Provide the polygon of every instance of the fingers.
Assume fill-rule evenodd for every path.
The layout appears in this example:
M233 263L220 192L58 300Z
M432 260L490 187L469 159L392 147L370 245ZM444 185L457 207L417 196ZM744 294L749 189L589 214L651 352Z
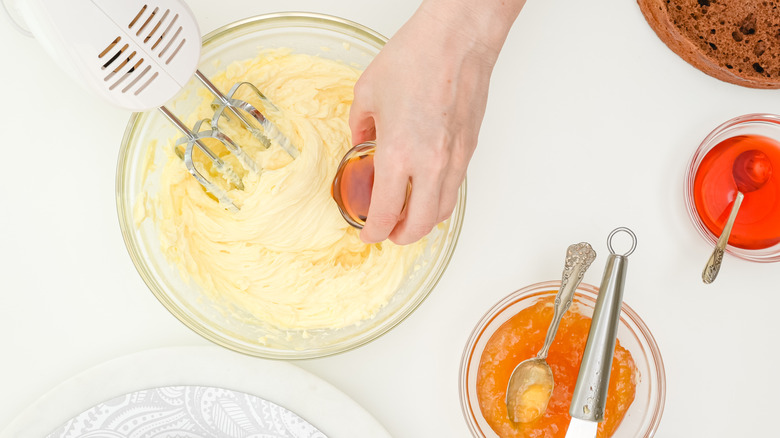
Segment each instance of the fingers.
M376 132L375 121L372 113L366 108L368 98L358 83L355 87L355 98L351 107L349 117L349 122L352 138L352 144L355 145L376 139Z
M386 239L394 229L400 220L406 199L407 189L409 181L409 175L399 164L386 159L383 153L387 151L378 148L375 154L375 169L373 190L366 223L360 234L360 238L366 243L377 243Z
M465 169L452 170L454 171L450 171L442 183L441 188L437 219L437 223L447 220L451 215L456 205L460 186L465 178Z
M458 199L459 189L465 177L467 161L459 162L459 158L451 157L450 161L438 168L429 165L421 177L412 176L412 189L404 217L389 236L390 240L397 244L407 244L412 243L424 237L438 224L446 220L451 216Z
M389 236L390 240L397 244L402 245L413 243L427 235L438 222L441 183L439 179L428 174L421 177L412 179L412 190L408 202L406 216L392 231Z
M438 157L422 154L399 153L392 148L401 147L383 142L378 148L375 157L375 176L371 202L366 223L360 235L361 239L367 243L375 243L388 239L397 244L402 245L413 243L426 236L439 223L449 218L457 202L459 189L465 176L468 157L453 157L447 153ZM411 192L408 192L408 185L411 181Z

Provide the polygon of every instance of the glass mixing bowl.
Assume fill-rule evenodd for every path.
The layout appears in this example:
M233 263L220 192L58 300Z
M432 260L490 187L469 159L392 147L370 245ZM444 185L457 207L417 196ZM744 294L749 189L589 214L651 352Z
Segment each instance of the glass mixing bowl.
M460 232L464 214L466 190L464 182L459 191L457 204L451 218L432 231L422 254L409 268L407 275L388 303L372 317L357 324L337 329L281 330L259 320L236 319L225 306L206 297L198 285L183 280L177 269L163 255L157 230L153 220L139 220L138 203L160 190L159 174L166 157L153 151L170 145L170 140L181 136L169 122L156 112L133 114L126 130L119 155L116 187L117 207L121 230L129 253L140 275L156 297L178 319L200 335L220 345L239 352L267 358L296 359L319 357L346 351L372 341L402 321L415 310L433 289L448 265ZM361 70L365 68L386 42L386 38L364 26L339 18L311 13L279 13L249 18L217 29L204 37L200 69L208 77L233 62L256 57L260 49L285 48L297 53L311 54L345 63ZM188 105L194 105L197 85L193 80L175 101L172 112L185 115ZM154 157L154 166L148 168L145 163L149 156Z
M621 315L617 338L621 345L631 353L639 374L635 398L612 438L649 438L655 434L661 419L664 407L666 386L664 365L657 345L648 328L636 313L624 302L621 308ZM560 281L551 281L531 285L512 293L499 302L482 317L469 338L462 357L459 383L461 407L470 431L476 437L494 438L498 436L486 421L480 409L476 386L478 369L484 347L495 331L504 323L519 312L533 305L541 298L554 297L560 287ZM599 288L581 282L575 293L574 301L568 312L578 312L592 318Z

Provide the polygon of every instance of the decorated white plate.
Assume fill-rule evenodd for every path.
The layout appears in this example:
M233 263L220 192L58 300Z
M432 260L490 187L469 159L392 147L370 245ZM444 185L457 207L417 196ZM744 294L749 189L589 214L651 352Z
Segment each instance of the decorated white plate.
M291 437L320 438L363 437L390 438L389 434L374 418L351 399L326 382L289 363L248 357L217 347L178 347L145 351L106 362L88 370L60 384L25 410L0 433L0 438L74 438L78 437L143 438L207 438Z
M184 438L227 437L245 438L252 437L277 438L326 438L323 433L294 413L276 404L252 395L221 388L194 386L170 386L137 391L120 396L94 406L68 421L46 438L103 437L130 438L155 437L163 438L170 437Z

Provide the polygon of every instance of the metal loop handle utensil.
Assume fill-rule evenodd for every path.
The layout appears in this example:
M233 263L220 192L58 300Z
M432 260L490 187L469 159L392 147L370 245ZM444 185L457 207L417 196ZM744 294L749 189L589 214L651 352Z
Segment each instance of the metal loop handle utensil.
M555 298L553 319L548 329L545 341L542 348L536 357L539 359L546 359L550 347L554 339L563 316L570 306L573 300L574 292L581 282L584 274L596 257L596 252L592 249L591 245L585 242L570 245L567 250L567 255L560 288Z
M598 422L603 422L610 374L615 348L628 261L628 257L636 248L636 236L630 229L622 227L612 231L607 238L609 254L595 306L590 330L573 395L569 412L572 417L584 420ZM612 247L612 238L619 232L628 233L632 239L632 245L629 251L622 255L616 254Z

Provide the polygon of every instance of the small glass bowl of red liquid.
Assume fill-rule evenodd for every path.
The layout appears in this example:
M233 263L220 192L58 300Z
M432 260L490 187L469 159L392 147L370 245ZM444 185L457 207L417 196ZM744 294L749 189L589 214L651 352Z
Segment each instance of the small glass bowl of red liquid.
M718 127L706 137L691 158L685 178L685 202L690 217L696 229L710 244L715 245L725 225L737 194L737 187L732 174L733 164L738 155L747 150L759 150L768 157L774 173L760 189L746 194L737 216L725 251L742 259L760 262L780 262L780 116L769 114L748 114L731 119Z

